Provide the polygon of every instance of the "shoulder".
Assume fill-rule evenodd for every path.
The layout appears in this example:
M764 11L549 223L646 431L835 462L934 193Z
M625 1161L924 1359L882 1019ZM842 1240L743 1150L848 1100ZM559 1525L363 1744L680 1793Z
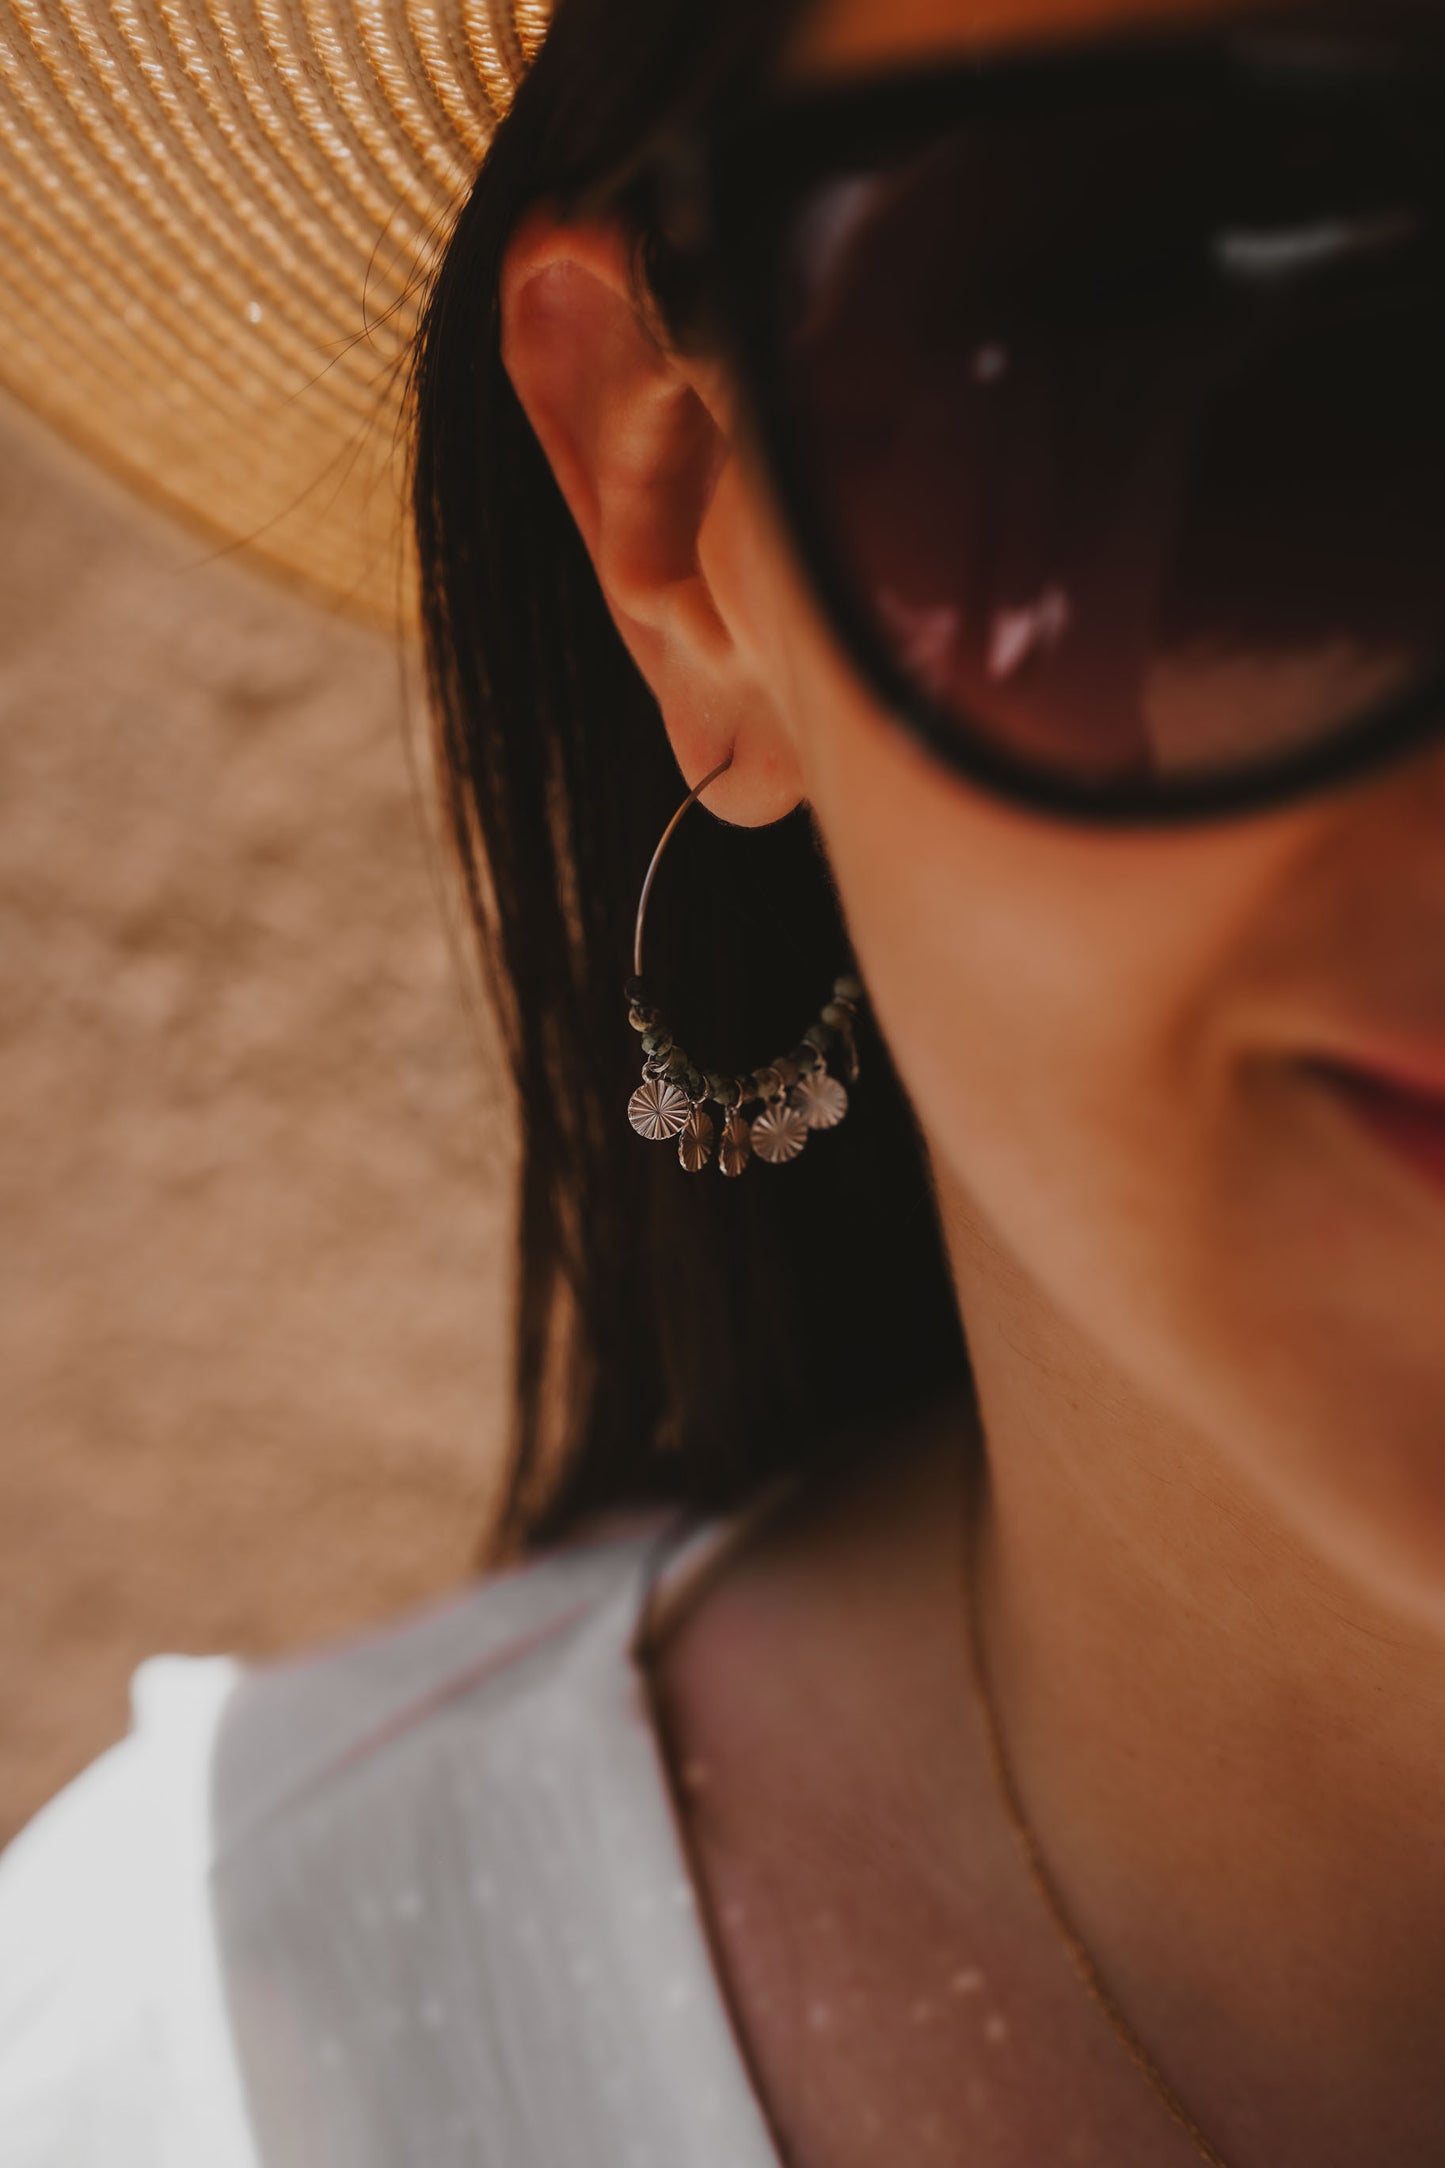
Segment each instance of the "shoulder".
M158 1658L141 1667L132 1681L132 1732L63 1791L0 1856L0 2154L9 2168L137 2168L179 2160L186 2130L214 2168L244 2168L243 2128L237 2100L227 2101L227 2065L211 2051L218 1994L204 1909L210 1751L238 1669L229 1659Z
M462 1732L505 1762L508 1741L568 1710L589 1652L614 1663L626 1644L658 1561L673 1543L680 1520L675 1509L659 1509L599 1524L576 1539L493 1574L380 1629L340 1639L291 1659L248 1667L228 1701L216 1740L212 1803L218 1874L266 1840L270 1831L316 1817L323 1803L366 1797L373 1783L398 1784L403 1768L446 1753Z
M498 1768L520 1733L547 1727L569 1700L574 1669L609 1620L622 1636L676 1515L662 1509L496 1573L379 1631L348 1637L287 1662L245 1666L228 1658L156 1657L134 1675L132 1732L61 1793L0 1856L0 2159L13 2168L193 2168L255 2168L239 2029L277 1955L272 1943L304 1923L322 1947L337 1925L325 1899L357 1899L378 1877L391 1885L425 1881L415 1853L447 1793L443 1779L459 1724ZM334 1819L340 1848L324 1834L308 1869L315 1839ZM307 1874L308 1903L298 1902L292 1875Z
M611 1915L623 1855L640 1852L637 1879L657 1880L659 1844L646 1698L629 1652L674 1516L669 1512L620 1533L555 1549L380 1634L251 1673L230 1701L214 1757L212 1906L235 2046L263 2159L345 2160L350 2168L391 2168L400 2159L486 2155L523 2168L565 2168L589 2156L587 2071L595 2072L616 2008L595 2007L577 1983L614 1977L624 1956ZM548 2067L574 2070L575 2090L555 2100L540 2092Z

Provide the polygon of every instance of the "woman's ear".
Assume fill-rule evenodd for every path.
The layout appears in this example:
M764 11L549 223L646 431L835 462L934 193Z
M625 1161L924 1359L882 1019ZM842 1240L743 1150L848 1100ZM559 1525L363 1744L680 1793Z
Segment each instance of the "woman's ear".
M611 223L564 223L540 206L523 219L509 245L501 279L502 360L586 545L617 628L660 703L681 768L696 777L733 753L733 766L709 795L709 804L725 818L751 824L777 819L799 801L802 787L778 745L771 705L703 568L699 539L731 452L731 422L720 371L670 351L635 285L624 235Z

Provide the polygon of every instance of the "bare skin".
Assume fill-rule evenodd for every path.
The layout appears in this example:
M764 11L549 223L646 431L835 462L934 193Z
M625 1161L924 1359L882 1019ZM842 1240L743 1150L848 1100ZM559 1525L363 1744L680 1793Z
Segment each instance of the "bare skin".
M668 354L634 308L618 236L535 214L514 240L503 288L507 364L578 521L618 626L657 693L682 772L692 780L734 755L707 801L724 820L760 824L809 801L828 850L871 999L924 1128L977 1381L991 1498L979 1571L987 1634L1020 1785L1059 1882L1125 2009L1233 2168L1422 2168L1445 2157L1445 1204L1345 1124L1302 1075L1299 1057L1382 1028L1445 1038L1445 753L1434 749L1331 798L1190 833L1092 834L1009 809L946 774L878 712L834 649L783 543L718 366ZM715 1582L664 1650L659 1687L724 1979L784 2158L805 2168L1178 2165L1196 2158L1076 1982L1012 1850L969 1701L960 1616L960 1472L973 1418L945 1408L916 1439L881 1440L875 1474L777 1525ZM1121 19L1113 0L834 0L820 7L794 64L816 72L1025 32L1047 37ZM1162 0L1131 0L1130 17L1182 13Z

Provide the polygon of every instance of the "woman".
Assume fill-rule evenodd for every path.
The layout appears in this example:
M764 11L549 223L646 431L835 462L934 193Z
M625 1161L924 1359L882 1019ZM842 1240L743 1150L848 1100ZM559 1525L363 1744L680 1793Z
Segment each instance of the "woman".
M506 1534L532 1555L436 1613L277 1671L167 1665L142 1674L138 1734L40 1818L0 1878L0 2120L6 2162L401 2163L1090 2164L1424 2164L1445 2156L1445 1763L1445 773L1440 746L1442 37L1429 9L1104 0L751 0L681 12L656 0L564 0L436 275L415 374L415 493L427 642L450 794L525 1115L516 1468ZM694 808L638 899L683 774Z

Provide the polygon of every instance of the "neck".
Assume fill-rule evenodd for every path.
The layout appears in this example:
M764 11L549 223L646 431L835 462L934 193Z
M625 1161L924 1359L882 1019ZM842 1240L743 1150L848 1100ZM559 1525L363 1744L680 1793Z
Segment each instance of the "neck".
M1445 1644L1324 1564L1206 1440L1143 1404L1017 1285L955 1225L949 1238L977 1379L990 1474L975 1560L994 1696L1019 1792L1048 1868L1105 1979L1172 2083L1232 2163L1438 2159L1445 2145L1437 2028L1429 2022L1445 1994Z

